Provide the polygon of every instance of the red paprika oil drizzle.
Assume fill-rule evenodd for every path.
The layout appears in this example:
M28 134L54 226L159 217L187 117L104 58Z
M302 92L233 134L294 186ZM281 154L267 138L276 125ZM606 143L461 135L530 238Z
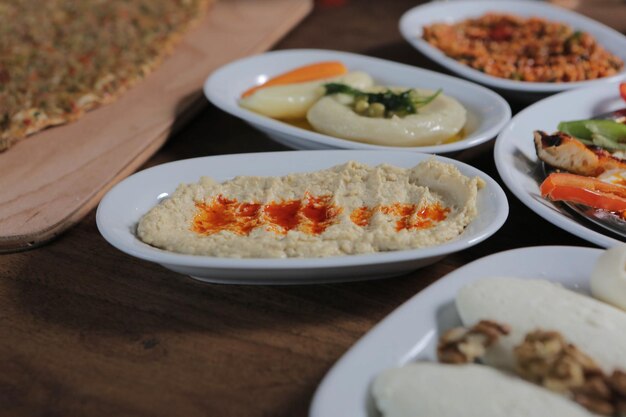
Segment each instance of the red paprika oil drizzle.
M353 210L350 216L351 221L358 226L364 227L368 225L371 218L374 213L374 209L364 206Z
M263 207L264 218L270 223L271 229L281 234L285 234L289 231L297 228L300 222L298 214L301 208L302 202L299 200L286 200L288 201L275 202L271 202Z
M259 226L260 222L260 212L262 205L259 203L239 203L239 206L237 208L237 212L236 233L242 235L248 235L255 228Z
M305 195L305 204L302 209L301 213L305 220L307 221L302 224L301 229L303 232L316 235L322 233L331 225L337 222L337 216L343 211L331 202L332 199L332 195L326 195L317 197L312 195L307 192Z
M434 222L439 222L445 219L450 211L450 208L444 208L438 203L425 206L418 210L417 204L401 203L394 203L394 204L380 207L381 212L399 218L396 223L396 231L407 230L415 230L428 228L434 226Z
M423 222L428 223L424 227L430 227L434 225L433 223L437 223L442 221L446 219L450 211L450 208L444 208L438 203L435 204L426 206L420 210L417 214L418 218Z
M268 230L284 235L291 230L297 230L310 235L320 235L330 226L338 222L338 216L343 210L332 202L332 195L315 196L307 192L302 199L286 200L264 204L256 202L241 202L218 195L210 203L196 203L197 212L192 223L191 230L199 234L210 235L224 231L228 231L246 237L255 228L268 226ZM377 211L397 218L396 231L426 229L447 218L450 208L444 208L438 203L419 208L417 204L403 203L395 203L390 205L377 206L373 208L365 206L353 210L349 217L356 226L364 227L368 225L373 214Z
M209 203L195 203L198 211L193 220L191 230L197 233L207 235L228 231L241 235L249 235L253 229L266 225L273 231L279 234L285 234L291 230L298 230L308 234L321 234L331 225L337 222L337 217L342 210L332 203L332 195L314 196L307 192L303 199L271 202L264 205L260 203L239 202L235 199L229 199L219 194Z
M399 231L404 229L408 229L408 227L411 216L415 211L417 206L416 204L402 203L393 203L392 205L380 206L380 211L385 214L395 217L399 217L396 223L396 230Z
M235 199L228 199L219 194L209 203L196 203L197 213L193 220L192 230L200 234L209 235L224 231L230 231L239 235L248 235L252 230L260 225L260 210L262 206L260 203L240 203Z

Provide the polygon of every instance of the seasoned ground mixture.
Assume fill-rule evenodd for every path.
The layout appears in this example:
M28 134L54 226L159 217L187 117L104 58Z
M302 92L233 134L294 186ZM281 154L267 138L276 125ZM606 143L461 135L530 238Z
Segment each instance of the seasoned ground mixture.
M113 100L119 94L149 73L172 48L174 43L193 21L203 13L211 0L18 0L0 0L0 151L7 149L17 140L46 127L74 120L90 109Z
M469 19L453 24L438 23L424 27L423 38L449 56L468 66L497 77L532 82L569 82L595 79L610 76L619 72L624 64L621 59L606 50L588 33L576 31L566 24L548 21L537 17L525 18L504 14L487 14L479 18Z

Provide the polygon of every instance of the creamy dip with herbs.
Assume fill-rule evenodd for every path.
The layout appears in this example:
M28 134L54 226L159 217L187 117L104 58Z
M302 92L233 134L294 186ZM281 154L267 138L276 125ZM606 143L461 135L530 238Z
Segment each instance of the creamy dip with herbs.
M419 89L405 89L381 87L370 87L350 95L340 93L325 96L316 102L307 113L307 119L316 131L332 136L372 144L388 146L425 146L442 144L459 133L466 124L467 112L463 105L455 99L435 91ZM414 106L407 111L402 108L402 99L410 94L406 101ZM366 96L358 94L369 94L369 102ZM410 95L416 99L411 100Z

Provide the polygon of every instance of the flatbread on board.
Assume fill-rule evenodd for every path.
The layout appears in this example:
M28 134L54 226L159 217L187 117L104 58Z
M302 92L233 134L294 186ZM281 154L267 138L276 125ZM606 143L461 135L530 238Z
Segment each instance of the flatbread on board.
M0 151L4 151L20 139L50 126L66 123L81 117L86 111L110 102L153 70L171 50L191 24L204 14L211 0L19 0L0 0Z

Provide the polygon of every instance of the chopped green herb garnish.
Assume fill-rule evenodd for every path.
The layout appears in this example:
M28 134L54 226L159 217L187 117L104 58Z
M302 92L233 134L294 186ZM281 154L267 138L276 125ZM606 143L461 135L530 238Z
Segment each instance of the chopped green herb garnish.
M354 97L354 102L355 112L366 114L371 117L391 117L395 115L400 117L412 114L416 114L418 109L432 102L443 91L440 89L428 96L419 96L415 90L410 89L400 92L395 92L389 89L388 90L376 93L365 92L342 83L329 83L324 85L326 91L326 95L339 94L346 94ZM375 107L371 105L378 103Z

